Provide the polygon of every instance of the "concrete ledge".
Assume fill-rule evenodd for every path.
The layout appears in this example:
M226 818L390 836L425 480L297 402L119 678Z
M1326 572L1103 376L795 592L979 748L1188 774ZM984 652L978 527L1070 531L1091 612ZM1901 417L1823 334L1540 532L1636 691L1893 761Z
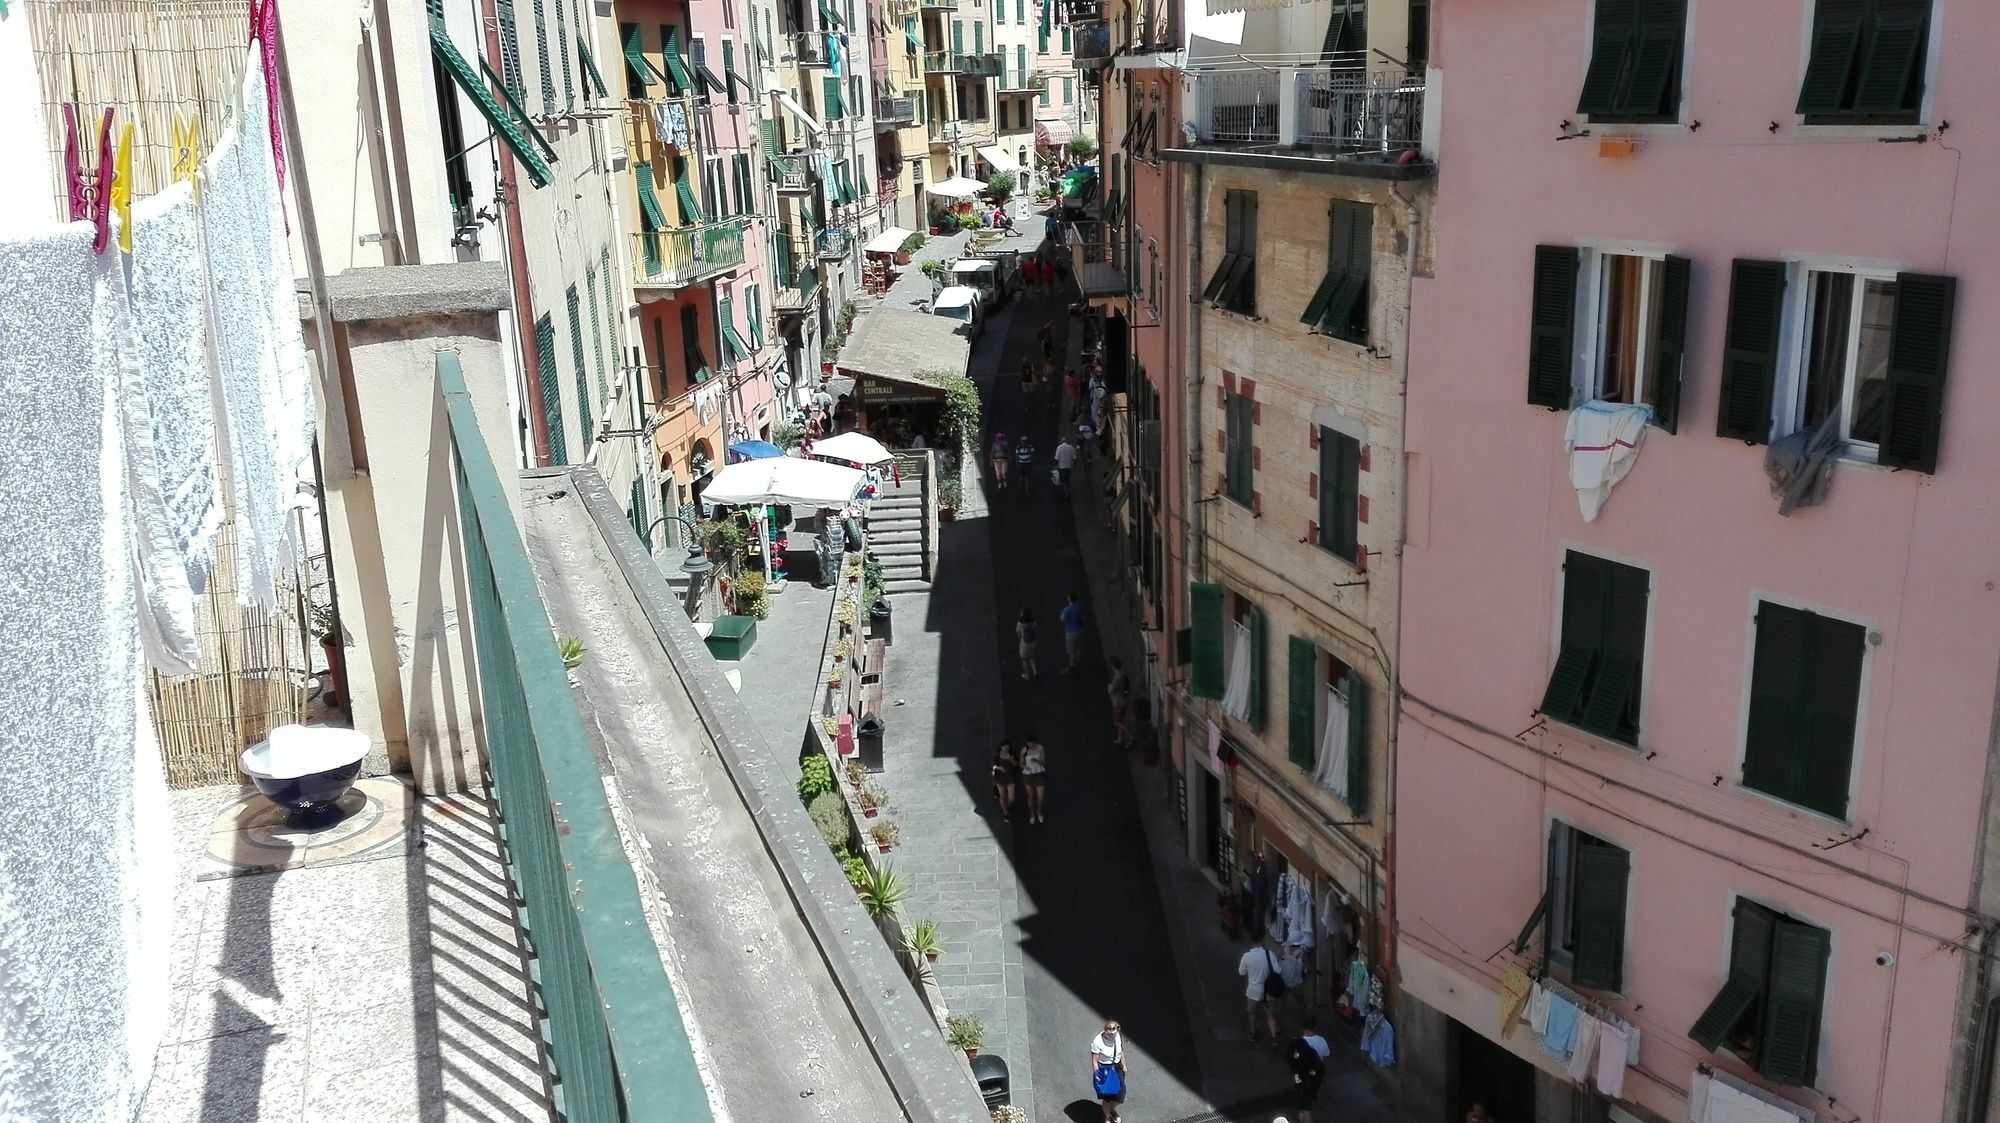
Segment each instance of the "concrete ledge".
M1405 181L1436 178L1437 164L1427 161L1406 165L1317 154L1308 148L1288 149L1272 145L1247 148L1208 147L1164 149L1160 154L1162 159L1173 162L1252 168L1275 171L1381 180Z
M568 469L570 489L588 511L613 562L628 583L664 653L678 675L754 821L768 853L904 1112L913 1123L987 1123L990 1117L960 1058L943 1040L922 997L916 993L875 924L866 916L841 870L798 799L792 759L761 743L754 721L708 653L656 565L632 531L621 506L593 467Z
M511 288L503 262L472 262L351 269L326 279L333 320L343 322L435 316L472 312L491 313L511 307Z

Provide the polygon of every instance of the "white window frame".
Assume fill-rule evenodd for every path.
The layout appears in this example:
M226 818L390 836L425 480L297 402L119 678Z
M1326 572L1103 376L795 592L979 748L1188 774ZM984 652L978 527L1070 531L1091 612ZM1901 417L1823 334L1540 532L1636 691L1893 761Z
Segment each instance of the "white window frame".
M723 158L719 155L702 156L703 202L707 221L713 223L732 214L725 180Z
M1779 360L1773 386L1773 439L1796 433L1802 426L1812 316L1814 309L1813 274L1842 273L1855 276L1858 289L1871 279L1894 283L1899 269L1877 261L1841 258L1805 258L1786 261L1786 291L1782 314ZM1879 457L1879 444L1849 439L1846 434L1852 419L1856 364L1860 343L1861 292L1857 291L1850 317L1846 356L1843 360L1841 400L1843 450L1841 459L1862 464L1875 464Z
M1863 757L1868 744L1869 701L1878 647L1877 623L1872 619L1819 603L1781 594L1759 587L1752 587L1742 619L1744 639L1738 689L1739 703L1735 719L1735 748L1730 786L1739 793L1813 822L1851 828L1858 813L1859 786L1867 763ZM1747 759L1751 698L1758 641L1757 618L1759 606L1766 603L1858 625L1864 630L1860 679L1857 691L1854 740L1850 756L1847 794L1849 818L1838 818L1742 783ZM1651 599L1649 595L1648 657L1651 643L1650 621Z
M1603 369L1605 304L1608 293L1606 257L1635 257L1645 260L1639 300L1641 309L1647 307L1663 275L1664 261L1671 251L1657 245L1607 242L1580 245L1580 274L1574 311L1576 326L1571 367L1571 398L1575 404L1602 400L1598 390ZM1650 381L1654 376L1650 334L1641 342L1636 396L1641 403L1657 396L1657 388Z

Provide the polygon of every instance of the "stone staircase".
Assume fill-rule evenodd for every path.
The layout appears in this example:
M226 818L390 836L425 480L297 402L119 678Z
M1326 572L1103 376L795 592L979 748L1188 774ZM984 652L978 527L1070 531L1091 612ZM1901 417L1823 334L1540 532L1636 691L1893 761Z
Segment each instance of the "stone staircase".
M931 587L926 564L926 521L924 480L905 472L900 486L886 485L881 494L868 508L865 527L869 552L882 565L885 591L889 595L927 591Z

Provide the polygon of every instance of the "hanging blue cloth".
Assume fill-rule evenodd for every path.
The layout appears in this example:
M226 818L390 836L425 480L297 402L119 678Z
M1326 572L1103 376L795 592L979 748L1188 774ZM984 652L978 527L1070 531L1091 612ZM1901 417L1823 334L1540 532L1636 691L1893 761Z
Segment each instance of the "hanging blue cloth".
M1579 1008L1560 993L1551 993L1547 1026L1541 1046L1544 1052L1558 1059L1567 1060L1573 1050Z
M1365 1020L1359 1046L1374 1064L1384 1068L1392 1068L1395 1063L1395 1047L1393 1026L1379 1010L1370 1013Z
M841 62L841 55L838 37L830 31L825 34L830 62L831 73L833 77L838 78L842 77Z
M748 460L781 457L785 455L785 451L777 445L761 440L749 440L728 445L725 450L727 463L733 464Z

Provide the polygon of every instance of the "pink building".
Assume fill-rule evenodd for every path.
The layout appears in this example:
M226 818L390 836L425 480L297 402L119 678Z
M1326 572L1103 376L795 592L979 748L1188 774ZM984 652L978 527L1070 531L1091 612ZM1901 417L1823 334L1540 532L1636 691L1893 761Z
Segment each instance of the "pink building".
M1435 6L1432 63L1452 90L1443 107L1435 276L1415 281L1407 431L1408 502L1395 834L1403 1085L1415 1119L1458 1121L1474 1099L1502 1120L1688 1120L1690 1090L1719 1087L1697 1118L1893 1122L1993 1119L1996 900L1992 788L2000 541L2000 384L1990 377L2000 322L1971 313L2000 299L2000 232L1989 203L1999 172L1999 21L1977 0L1524 0ZM1586 1019L1640 1031L1630 1064L1590 1065L1580 1085L1532 1025L1503 1023L1510 967L1544 972ZM1820 502L1781 516L1766 455L1827 486ZM1592 521L1574 481L1612 489Z

